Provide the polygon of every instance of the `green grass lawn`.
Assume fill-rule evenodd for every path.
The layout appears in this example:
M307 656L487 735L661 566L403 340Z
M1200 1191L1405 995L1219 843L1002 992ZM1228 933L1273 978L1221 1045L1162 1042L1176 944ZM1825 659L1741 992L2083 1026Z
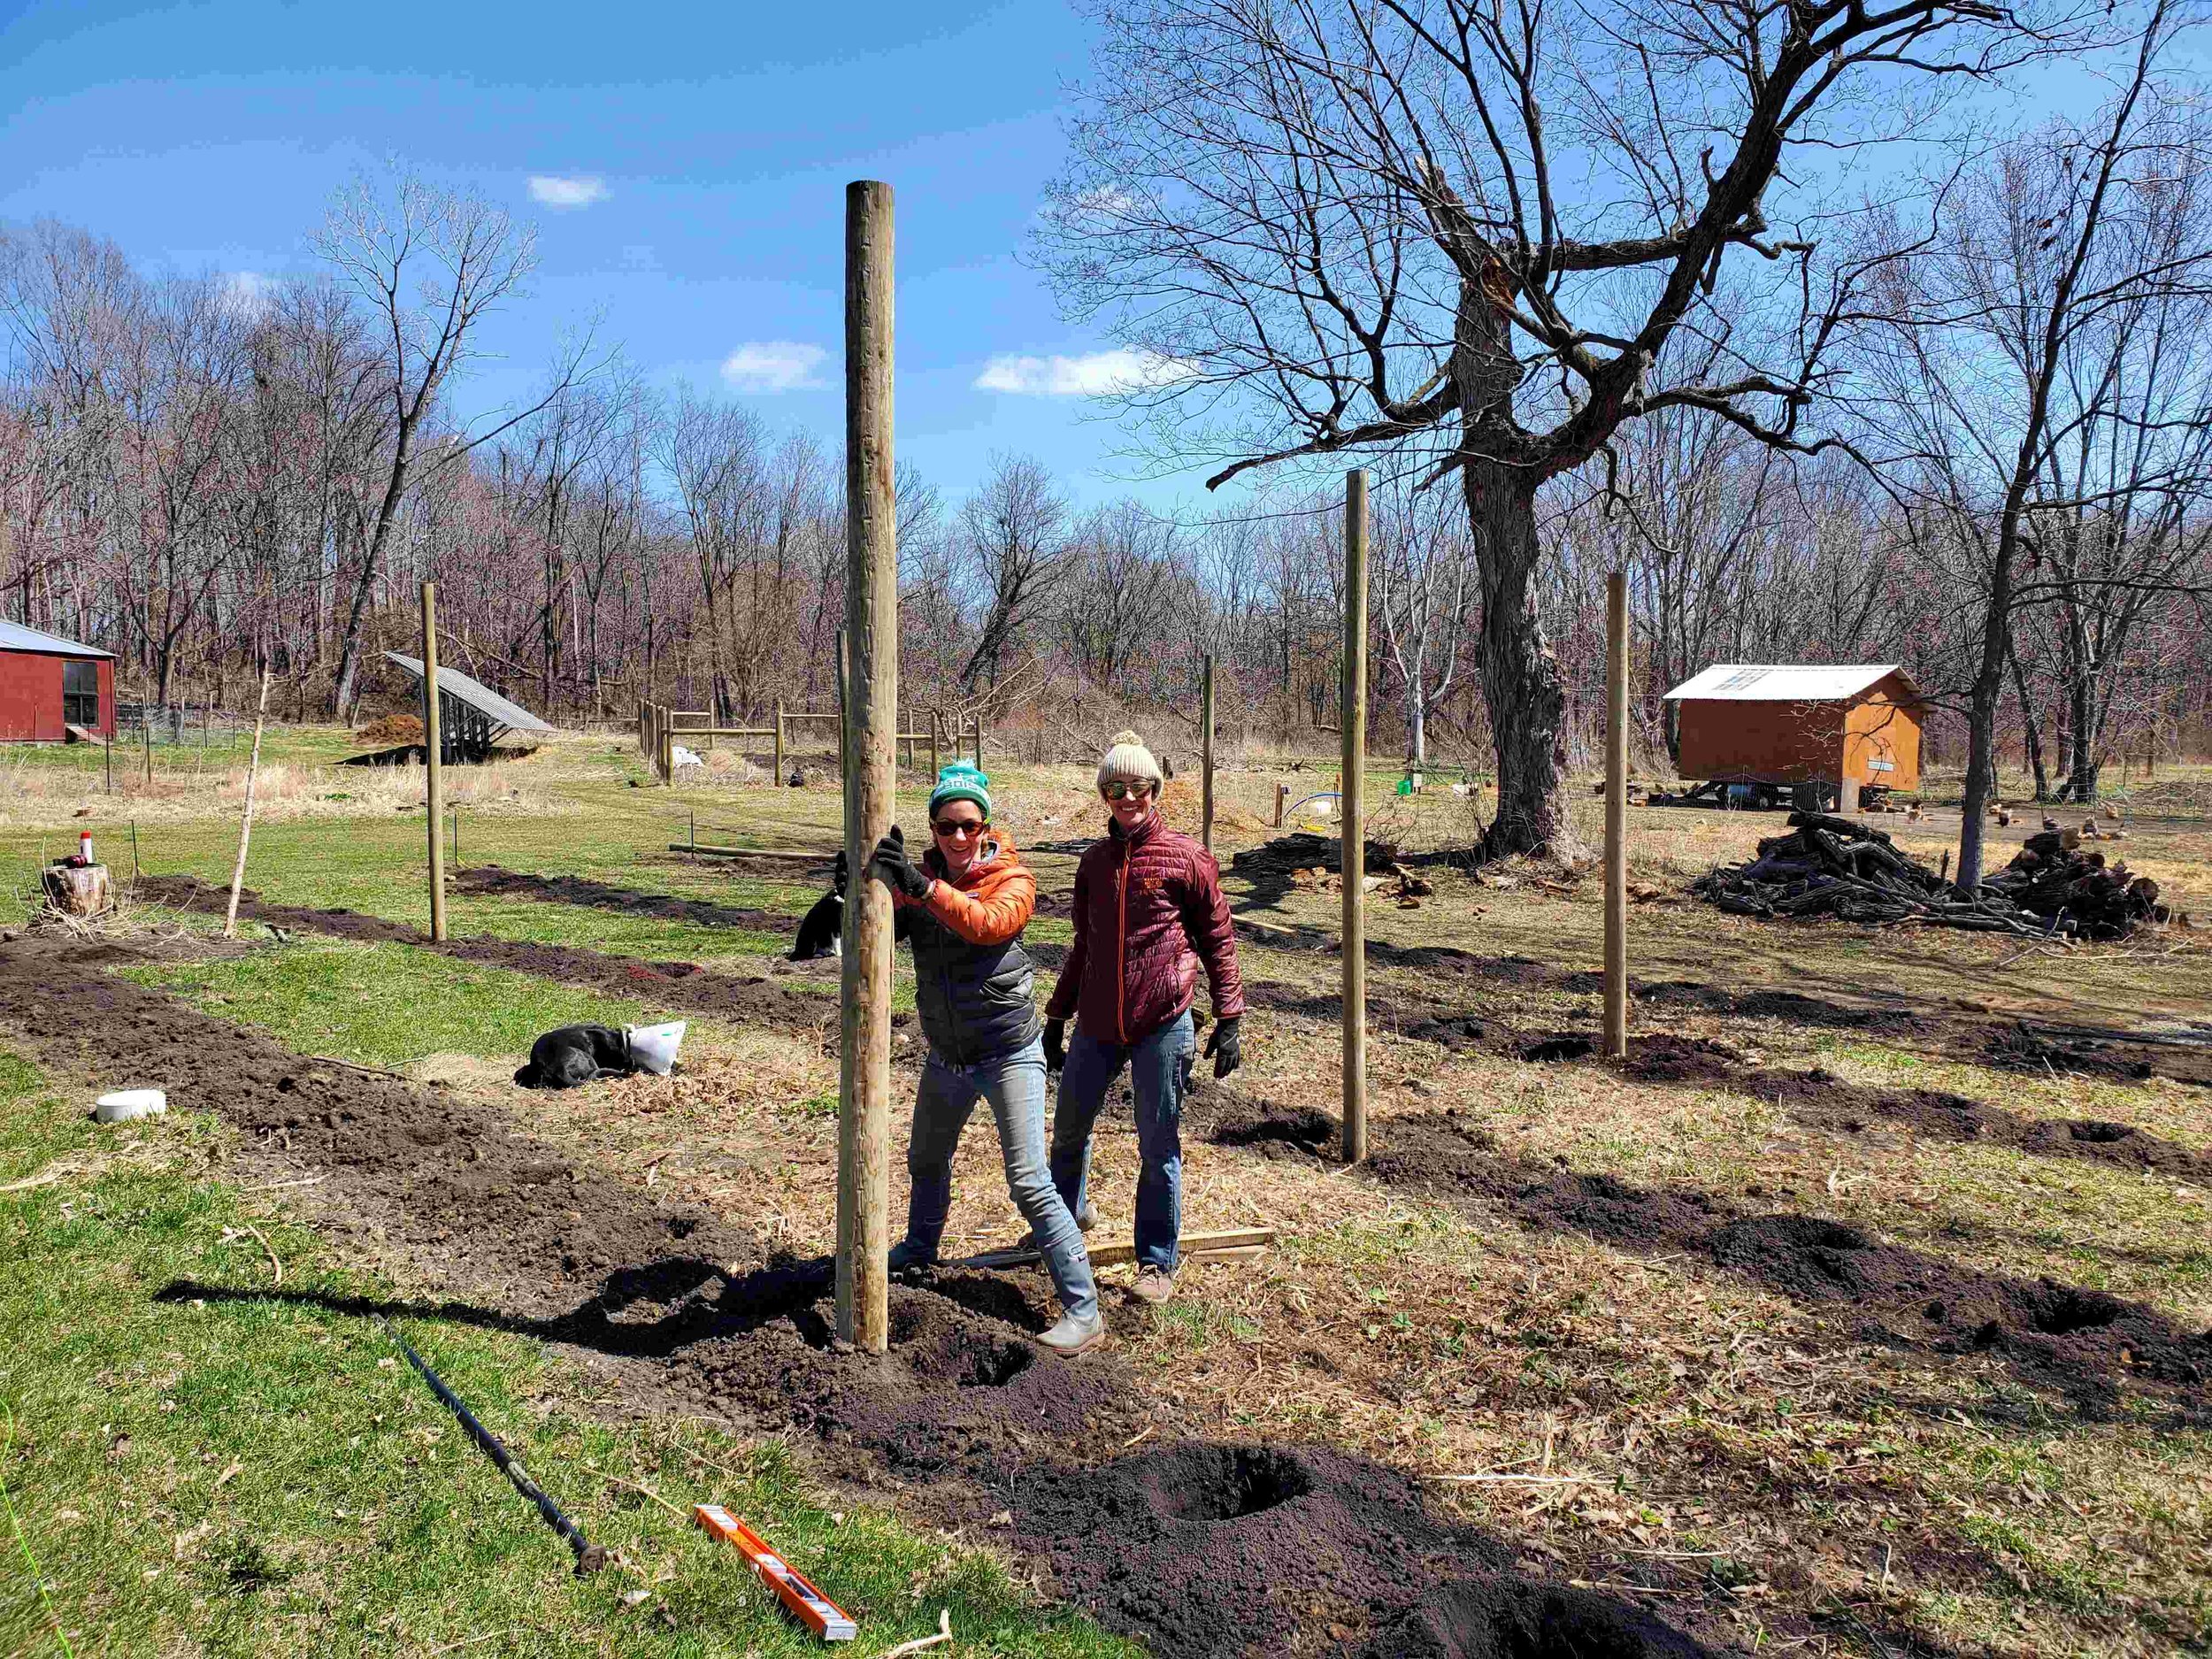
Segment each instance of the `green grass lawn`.
M531 1339L411 1320L406 1334L592 1538L629 1564L582 1581L568 1574L568 1552L477 1452L371 1321L315 1305L314 1294L377 1296L381 1286L327 1260L312 1235L272 1213L275 1194L239 1190L218 1179L224 1138L204 1117L103 1130L46 1088L32 1066L0 1056L0 1654L34 1655L388 1654L775 1655L817 1651L819 1644L772 1608L737 1556L612 1477L641 1485L681 1509L703 1500L730 1504L862 1621L861 1654L929 1632L948 1607L962 1654L1091 1655L1135 1653L1074 1617L1026 1602L995 1564L870 1511L825 1509L778 1445L737 1442L692 1423L611 1428L590 1420L590 1381ZM259 1290L273 1285L269 1258L250 1221L284 1265L283 1289L311 1301L157 1300L178 1281Z
M520 972L462 961L427 949L392 944L363 945L307 936L289 946L236 957L129 968L125 977L172 988L227 1018L271 1029L291 1050L391 1066L437 1053L526 1056L536 1035L565 1024L642 1024L651 1010L635 1001L604 997Z

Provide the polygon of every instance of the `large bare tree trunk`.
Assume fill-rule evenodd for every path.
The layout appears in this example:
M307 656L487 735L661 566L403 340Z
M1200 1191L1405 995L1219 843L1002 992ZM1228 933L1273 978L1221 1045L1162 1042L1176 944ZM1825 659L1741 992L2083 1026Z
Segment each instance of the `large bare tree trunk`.
M1535 605L1534 576L1540 557L1533 498L1524 471L1478 459L1463 468L1470 522L1474 531L1482 595L1483 652L1481 675L1498 764L1499 806L1480 851L1486 859L1525 852L1569 859L1584 852L1571 824L1563 784L1565 753L1563 685Z

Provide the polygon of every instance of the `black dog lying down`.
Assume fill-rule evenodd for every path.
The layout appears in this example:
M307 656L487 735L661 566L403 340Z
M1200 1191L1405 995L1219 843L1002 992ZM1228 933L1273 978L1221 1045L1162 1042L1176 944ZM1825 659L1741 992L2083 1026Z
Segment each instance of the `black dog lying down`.
M599 1025L578 1025L547 1032L534 1041L528 1063L514 1073L513 1082L526 1088L562 1089L577 1087L603 1078L631 1076L642 1069L632 1056L626 1033Z

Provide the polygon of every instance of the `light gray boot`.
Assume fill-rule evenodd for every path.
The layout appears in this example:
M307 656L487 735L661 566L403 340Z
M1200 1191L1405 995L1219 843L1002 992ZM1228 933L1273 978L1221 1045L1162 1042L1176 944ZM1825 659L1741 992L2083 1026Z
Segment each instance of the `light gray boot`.
M1087 1317L1064 1313L1054 1326L1036 1337L1035 1340L1048 1350L1064 1358L1071 1358L1102 1346L1107 1340L1107 1330L1102 1315L1094 1312Z

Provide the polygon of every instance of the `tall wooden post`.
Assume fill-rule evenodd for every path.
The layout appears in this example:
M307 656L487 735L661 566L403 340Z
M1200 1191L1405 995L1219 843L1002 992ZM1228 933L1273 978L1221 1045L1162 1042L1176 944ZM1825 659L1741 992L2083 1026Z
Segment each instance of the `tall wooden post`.
M1204 657L1202 686L1202 841L1206 849L1211 851L1215 804L1215 726L1214 657L1210 653Z
M974 764L979 771L986 771L984 754L984 726L982 715L979 709L975 716L973 738L974 741Z
M786 755L786 718L783 706L779 700L775 710L774 751L772 787L782 787L786 780L785 758Z
M941 760L940 730L941 726L941 710L932 708L929 738L931 760L929 775L932 786L941 770Z
M834 682L838 736L838 760L841 782L849 775L848 752L849 743L849 661L846 631L841 626L837 631L835 642Z
M236 920L254 815L258 760L271 680L271 672L265 660L261 679L255 730L245 788L241 835L228 899L223 937L228 939L236 937ZM434 820L433 837L434 842L436 831Z
M1356 1164L1366 1156L1366 1074L1364 1041L1363 778L1366 724L1366 644L1368 605L1369 474L1357 468L1348 474L1345 520L1345 616L1341 701L1342 777L1340 781L1342 920L1342 1152L1347 1164Z
M430 938L442 940L445 935L445 747L438 733L438 584L426 581L422 586L422 750L424 769L430 781L426 816L430 823Z
M1628 631L1625 573L1609 572L1607 581L1608 657L1607 663L1608 709L1605 745L1606 773L1604 864L1604 964L1603 1051L1608 1056L1624 1057L1627 1045L1627 987L1625 855L1627 792L1627 730Z
M898 627L894 453L894 230L892 190L886 183L861 180L847 186L846 302L849 726L845 824L849 882L843 956L836 1300L836 1335L864 1351L880 1354L887 1348L888 1154L893 920L889 889L864 874L865 856L890 826L896 781L895 751L898 732Z

